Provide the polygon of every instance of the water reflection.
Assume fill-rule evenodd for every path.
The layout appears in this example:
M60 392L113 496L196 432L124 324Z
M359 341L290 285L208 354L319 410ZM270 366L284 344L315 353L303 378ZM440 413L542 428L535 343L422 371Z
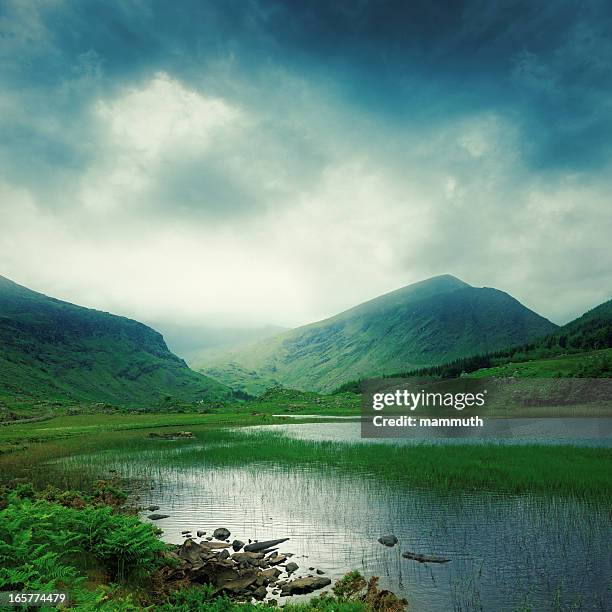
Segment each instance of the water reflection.
M206 530L210 535L216 527L227 527L235 538L246 539L292 538L281 550L294 553L299 575L311 573L308 568L319 568L335 579L352 569L381 577L381 585L409 599L411 611L482 610L493 611L567 609L605 610L611 609L612 561L610 553L610 511L604 507L555 497L505 496L489 493L445 494L421 491L364 474L347 474L328 466L295 468L267 462L236 466L214 466L208 461L217 444L159 444L150 451L115 451L74 459L80 464L103 465L137 481L151 477L154 486L141 497L143 506L154 504L171 517L157 522L168 542L181 543L183 530ZM272 427L295 437L311 439L356 440L352 422ZM422 564L400 558L403 550L444 556L453 560L445 565ZM381 546L376 539L387 532L398 536L400 545L392 549ZM187 454L190 461L178 461Z

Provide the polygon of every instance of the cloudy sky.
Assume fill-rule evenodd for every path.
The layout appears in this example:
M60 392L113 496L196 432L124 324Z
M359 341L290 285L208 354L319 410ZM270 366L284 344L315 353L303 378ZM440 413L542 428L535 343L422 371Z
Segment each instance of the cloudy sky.
M612 296L612 9L606 0L538 2L527 1L259 0L120 0L5 0L0 3L0 274L56 297L144 320L227 325L295 325L326 317L366 299L432 275L451 273L474 285L500 287L555 322L562 322Z

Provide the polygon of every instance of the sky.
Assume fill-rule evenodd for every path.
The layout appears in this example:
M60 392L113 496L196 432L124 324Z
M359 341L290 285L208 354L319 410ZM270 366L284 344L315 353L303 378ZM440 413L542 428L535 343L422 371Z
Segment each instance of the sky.
M450 273L471 284L499 288L559 324L612 297L612 6L604 0L539 2L526 1L265 0L120 0L1 0L0 5L0 275L58 298L147 321L206 326L298 325L324 318L385 292L434 275Z

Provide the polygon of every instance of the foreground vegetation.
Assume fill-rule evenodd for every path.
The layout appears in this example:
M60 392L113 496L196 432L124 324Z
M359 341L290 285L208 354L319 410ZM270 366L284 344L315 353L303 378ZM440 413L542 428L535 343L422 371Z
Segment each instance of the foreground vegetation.
M276 607L271 603L254 604L234 602L227 597L215 595L210 586L187 587L165 584L161 578L163 568L177 563L170 554L171 548L159 539L160 531L125 512L125 495L107 483L99 481L91 497L72 491L62 491L49 487L38 493L28 484L12 488L3 487L0 491L0 591L37 592L68 592L71 606L81 610L138 610L145 609L171 611L205 610L241 612ZM332 593L316 597L307 604L285 606L286 611L305 612L311 610L353 612L372 610L394 611L403 609L403 602L391 594L377 590L375 578L367 582L358 573L351 573L335 585Z

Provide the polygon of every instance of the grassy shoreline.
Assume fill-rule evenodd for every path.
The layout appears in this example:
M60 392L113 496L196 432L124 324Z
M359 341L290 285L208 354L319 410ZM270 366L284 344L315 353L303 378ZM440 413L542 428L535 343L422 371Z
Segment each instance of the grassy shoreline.
M53 563L60 564L80 600L79 609L120 610L214 610L230 612L249 612L271 607L264 604L240 604L214 596L206 587L167 589L151 594L160 584L126 570L132 563L160 567L159 557L167 553L157 543L155 529L133 517L111 518L117 513L106 504L95 505L95 492L81 486L53 460L110 451L128 455L147 449L149 455L167 450L167 443L147 435L152 432L163 433L189 429L195 437L171 442L184 447L172 460L180 464L201 459L201 446L214 445L215 452L207 454L207 467L271 463L286 465L289 469L305 466L341 471L450 495L482 491L513 495L569 496L606 507L612 499L612 449L565 446L480 444L445 446L419 443L412 446L383 445L363 443L301 441L268 431L246 432L245 426L309 422L308 416L290 420L273 416L277 413L300 415L330 413L327 406L264 406L252 404L228 412L151 414L122 413L65 415L44 421L17 423L0 428L0 482L17 478L34 485L39 492L6 502L4 519L10 519L11 526L2 533L5 545L16 554L0 559L5 566L19 571L23 551L39 550L37 538L54 531L70 533L79 546L66 556L58 546ZM358 595L358 599L334 596L315 598L304 604L285 606L293 612L325 611L364 612L374 609ZM97 547L93 540L82 547L79 525L90 525L99 524L99 531L112 537L106 547ZM78 461L85 484L106 475L108 465ZM57 521L46 529L27 530L39 517ZM48 569L47 561L28 553L41 567L32 580L42 579ZM116 568L117 555L127 555L120 572L108 568L109 558ZM146 545L141 554L130 546L138 534ZM58 474L57 488L45 493L43 488ZM36 584L29 579L13 581L16 588ZM355 405L336 412L355 414ZM108 558L111 543L116 553ZM84 506L79 500L88 494ZM87 560L86 570L82 570L83 560Z
M231 462L235 464L274 461L289 465L316 464L352 471L375 473L380 477L394 479L419 488L429 488L441 491L482 490L517 494L529 492L541 494L567 495L609 502L612 498L612 449L539 444L505 445L494 443L441 445L429 443L418 443L408 446L385 445L383 454L379 444L320 442L296 440L270 432L245 433L228 429L260 425L287 424L288 420L263 413L242 411L228 414L100 415L61 416L49 421L0 427L0 472L5 480L16 477L29 479L37 484L46 478L37 468L49 460L111 449L151 449L155 443L147 438L150 432L169 432L187 428L194 433L198 443L227 442L226 446L220 444L209 460L211 464ZM291 425L309 420L305 419L291 419Z

